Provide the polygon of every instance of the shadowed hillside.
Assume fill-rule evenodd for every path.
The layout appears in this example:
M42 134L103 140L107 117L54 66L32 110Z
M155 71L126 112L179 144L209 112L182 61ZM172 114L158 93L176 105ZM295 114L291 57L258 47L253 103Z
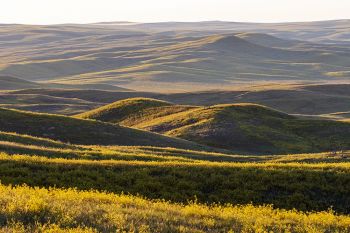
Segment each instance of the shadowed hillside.
M154 106L150 108L143 108L130 113L128 117L121 111L123 103L129 103L133 100L125 100L114 103L105 108L106 112L101 108L95 111L77 116L87 118L103 120L123 125L177 137L189 140L214 147L228 149L239 152L250 153L286 153L309 152L332 150L341 147L348 148L350 136L350 124L323 120L305 120L276 111L262 106L251 104L236 104L218 105L207 107L183 106L179 105L167 106ZM115 111L111 110L111 106L117 106ZM109 114L114 111L114 115Z
M41 95L73 99L79 99L73 101L85 100L91 103L95 103L95 107L91 105L85 108L79 108L75 111L66 111L72 115L79 113L120 100L137 97L144 97L157 99L177 104L209 106L219 104L244 103L254 103L266 106L291 114L305 115L317 118L322 118L338 120L347 119L346 112L350 112L350 85L344 84L327 84L319 85L313 84L311 85L260 85L243 88L237 88L233 90L217 90L197 92L162 93L121 91L83 90L41 89L29 89L10 92L3 96L4 100L0 99L0 104L8 104L7 99L16 99L16 96L27 95ZM19 99L16 104L28 104L23 99ZM64 113L63 111L57 112L48 110L46 112L57 113ZM45 104L38 99L37 105ZM41 108L45 112L45 107Z
M146 145L150 146L154 145L166 147L193 148L199 148L201 147L186 141L171 138L143 131L127 128L100 122L73 118L56 115L40 114L0 108L0 131L13 132L35 136L48 138L76 144L127 145Z

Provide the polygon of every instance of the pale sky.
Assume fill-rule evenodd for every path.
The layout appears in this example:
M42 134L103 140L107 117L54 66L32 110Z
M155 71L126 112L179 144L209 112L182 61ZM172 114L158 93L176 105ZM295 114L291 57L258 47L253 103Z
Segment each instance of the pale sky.
M250 22L272 22L311 21L335 19L350 19L350 0L1 0L0 15L0 23L46 24L73 23L86 23L116 21L149 22L172 21L201 21L216 20Z

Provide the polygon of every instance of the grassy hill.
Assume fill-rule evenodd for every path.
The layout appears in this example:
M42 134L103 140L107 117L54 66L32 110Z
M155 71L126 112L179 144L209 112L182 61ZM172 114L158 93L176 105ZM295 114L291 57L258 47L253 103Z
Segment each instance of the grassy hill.
M140 129L142 129L190 140L198 143L215 147L227 149L243 153L269 153L274 154L285 153L317 152L342 148L349 148L350 130L350 124L344 122L340 122L320 120L307 120L288 115L259 105L251 104L236 104L218 105L207 107L183 106L179 105L165 106L157 106L132 112L123 111L119 111L120 105L134 101L132 99L117 102L106 108L100 108L95 111L77 116L80 117L102 120ZM118 106L114 112L111 106ZM106 113L103 109L107 109Z
M84 144L119 145L142 145L187 148L200 148L199 146L192 143L147 132L96 121L84 120L57 115L41 114L0 108L0 131L12 132L48 138L77 144Z
M102 144L112 140L124 145L125 140L140 144L141 140L136 130L126 129L122 130L125 138L100 133L112 133L109 126L121 133L122 127L91 121L53 115L39 114L9 110L2 110L0 116L1 130L17 129L22 132L30 131L32 135L43 135L46 139L16 133L0 132L0 179L2 184L0 190L3 209L0 227L23 232L42 230L87 232L92 229L103 231L133 227L137 229L148 229L157 231L176 230L183 223L187 232L207 231L219 232L223 229L250 230L262 229L260 224L255 223L260 218L267 230L283 229L288 225L292 232L307 227L319 230L328 229L347 232L347 216L338 214L348 214L349 196L349 158L328 153L269 156L256 156L236 155L184 149L143 146L122 146L76 145L52 140L47 138L58 138L62 141L91 141L87 138L74 138L90 133L95 138L93 144ZM161 114L181 106L172 105L146 108L142 111ZM288 119L293 117L268 109L260 110L273 116ZM142 138L161 145L163 141L142 131ZM192 107L184 111L200 110L204 107ZM180 144L166 142L172 146L180 148ZM123 212L121 218L114 216L119 211ZM131 219L140 220L130 226ZM59 129L47 128L46 123ZM331 205L335 212L327 211ZM127 218L125 225L119 220ZM179 204L171 204L165 201L175 202ZM161 107L168 110L160 112ZM54 132L55 135L42 134ZM195 221L189 225L189 219ZM220 220L222 216L226 216L224 220ZM98 191L83 191L92 189Z
M70 90L48 89L29 89L9 92L8 95L43 95L64 98L84 100L95 103L96 106L100 106L120 100L131 98L136 98L144 97L157 99L178 104L209 106L219 104L246 103L254 103L266 106L291 114L312 115L316 117L323 117L337 119L348 118L343 113L349 112L350 108L349 84L328 84L314 85L259 85L231 90L217 90L197 92L162 93L142 92L137 92L89 90ZM72 115L83 111L83 110L72 111ZM0 97L0 103L7 103ZM39 99L37 104L43 104ZM17 101L23 104L23 101Z
M136 113L138 113L147 109L152 108L164 106L170 106L171 104L167 102L159 100L146 98L132 98L130 99L122 100L90 111L82 114L75 116L79 118L89 119L93 119L107 122L111 122L116 123Z

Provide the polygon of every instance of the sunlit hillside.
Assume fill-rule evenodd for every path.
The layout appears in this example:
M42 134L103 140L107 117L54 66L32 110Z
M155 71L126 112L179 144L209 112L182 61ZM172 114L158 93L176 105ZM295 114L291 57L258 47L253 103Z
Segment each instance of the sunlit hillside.
M331 21L292 23L245 23L220 21L141 23L121 21L84 24L71 23L50 25L0 24L0 232L47 233L63 232L178 233L346 233L350 230L350 20L336 20ZM52 16L46 5L58 9L65 0L48 2L37 7L35 2L17 4L19 0L3 2L0 10L1 20L8 4L16 4L16 10L24 17L35 9ZM93 0L80 4L70 1L65 10L57 11L63 20L73 12L75 17L83 17L86 8L100 14L100 7L91 8ZM117 4L110 10L118 17L122 5L131 1L101 1L96 6L106 7L108 2ZM139 2L133 5L131 15L142 15L151 5ZM195 4L197 12L202 12L201 7L210 1ZM183 11L172 9L174 15L180 15ZM147 7L138 11L138 7L143 4ZM34 17L41 19L41 13Z
M294 210L289 211L274 209L270 206L254 206L249 204L240 206L224 205L204 205L192 202L185 205L173 204L163 201L153 201L129 195L116 195L98 192L84 192L71 189L44 189L24 187L14 187L0 185L0 200L2 204L2 219L1 224L8 222L6 226L2 225L1 230L5 232L26 232L30 231L53 232L113 232L117 231L130 232L242 232L283 232L287 231L292 232L349 232L350 217L342 215L336 215L331 211L305 213Z
M261 153L268 154L318 152L345 149L350 146L350 125L345 122L337 122L328 120L311 120L289 115L257 104L235 104L217 105L204 107L198 106L176 105L155 100L137 98L139 99L127 99L75 116L77 117L109 122L140 129L146 130L184 139L213 147L226 149L241 153ZM128 110L131 107L133 111Z

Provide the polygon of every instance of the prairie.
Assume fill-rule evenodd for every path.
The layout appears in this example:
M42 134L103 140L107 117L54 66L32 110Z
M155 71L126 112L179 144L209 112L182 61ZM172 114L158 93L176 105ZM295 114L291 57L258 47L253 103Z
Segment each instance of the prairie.
M319 22L258 24L215 21L186 23L182 22L147 23L111 22L88 24L40 25L0 24L0 232L244 232L290 232L294 233L323 232L350 232L350 53L349 20Z
M111 104L76 116L80 118L92 119L114 123L130 127L146 130L184 139L213 147L231 150L237 153L270 154L279 154L317 152L347 149L350 145L350 125L345 122L338 122L327 120L310 120L286 114L264 106L249 103L216 105L212 106L198 106L176 105L153 99L139 98L133 98L115 102Z
M285 232L288 228L288 232L323 232L327 231L338 232L348 232L350 220L349 216L337 215L331 211L305 213L294 210L281 210L268 206L238 205L239 206L227 205L222 206L216 205L205 205L195 202L191 202L183 205L171 203L159 200L151 200L129 195L117 195L103 192L89 191L78 191L74 189L55 189L31 188L27 186L19 186L15 187L0 185L0 200L2 204L0 226L2 231L23 232L33 231L50 232L113 232L117 231L130 232L220 232L253 232L262 231Z

